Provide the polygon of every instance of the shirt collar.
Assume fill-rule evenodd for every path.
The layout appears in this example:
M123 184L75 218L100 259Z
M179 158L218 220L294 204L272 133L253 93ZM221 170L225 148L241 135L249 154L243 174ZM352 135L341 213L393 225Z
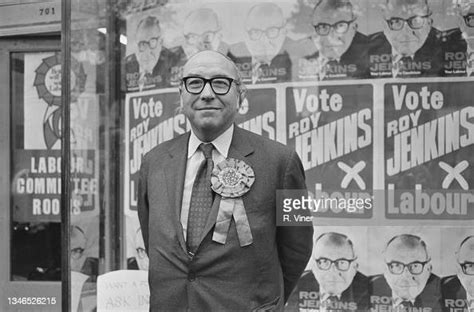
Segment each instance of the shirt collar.
M466 297L468 305L470 302L470 306L467 307L473 309L474 309L474 297L470 295L470 293L466 291Z
M327 301L329 297L334 296L335 296L339 299L337 300L341 300L341 294L336 294L338 295L326 293L325 292L321 292L320 295L320 301L323 302Z
M468 47L466 52L467 58L467 60L474 59L474 49L472 49L469 47Z
M408 57L412 60L414 60L414 54L410 55L404 55L399 53L394 49L392 47L392 61L393 63L397 63L404 57Z
M234 129L234 124L233 124L218 137L212 141L206 143L212 143L217 151L223 156L227 158L231 143L233 135ZM192 157L198 148L201 143L204 143L195 135L192 130L188 144L188 159Z
M410 301L414 306L415 302L415 299L408 299L410 300L403 299L400 297L394 294L392 296L393 307L397 307L401 305L401 303L405 301Z

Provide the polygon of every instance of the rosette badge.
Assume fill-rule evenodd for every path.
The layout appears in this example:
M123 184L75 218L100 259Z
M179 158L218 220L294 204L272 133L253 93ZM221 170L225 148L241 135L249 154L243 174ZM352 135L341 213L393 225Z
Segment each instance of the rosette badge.
M232 218L234 219L241 248L252 244L253 240L249 223L242 198L243 195L248 192L255 180L254 170L243 161L236 159L230 158L214 166L211 177L212 189L222 197L220 203L213 235L213 241L223 244L225 245Z
M243 161L231 158L230 158L216 165L212 173L211 179L212 189L223 197L232 198L240 197L250 190L250 188L254 182L255 178L253 169Z

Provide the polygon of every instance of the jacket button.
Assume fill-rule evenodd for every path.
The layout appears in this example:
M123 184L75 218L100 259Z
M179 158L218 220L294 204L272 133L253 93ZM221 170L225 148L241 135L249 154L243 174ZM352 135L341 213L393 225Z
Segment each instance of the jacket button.
M195 281L196 277L195 273L193 272L189 272L188 275L188 280L192 282Z

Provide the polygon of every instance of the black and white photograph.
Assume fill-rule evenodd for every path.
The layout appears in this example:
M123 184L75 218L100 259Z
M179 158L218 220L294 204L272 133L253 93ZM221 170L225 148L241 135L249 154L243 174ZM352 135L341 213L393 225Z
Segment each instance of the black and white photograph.
M0 312L123 312L170 311L222 312L231 311L328 312L474 312L474 14L473 0L6 0L0 2L0 281Z

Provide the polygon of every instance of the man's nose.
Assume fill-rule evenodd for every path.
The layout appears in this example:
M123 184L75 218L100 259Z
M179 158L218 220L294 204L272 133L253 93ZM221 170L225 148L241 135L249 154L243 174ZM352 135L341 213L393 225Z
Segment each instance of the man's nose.
M404 267L402 274L405 277L411 279L409 278L413 278L413 274L409 271L408 267Z
M210 82L206 82L203 89L201 93L201 99L206 100L212 99L216 96L215 95L211 87Z
M331 272L338 273L340 272L339 269L338 270L335 263L331 263L330 269L329 269Z

